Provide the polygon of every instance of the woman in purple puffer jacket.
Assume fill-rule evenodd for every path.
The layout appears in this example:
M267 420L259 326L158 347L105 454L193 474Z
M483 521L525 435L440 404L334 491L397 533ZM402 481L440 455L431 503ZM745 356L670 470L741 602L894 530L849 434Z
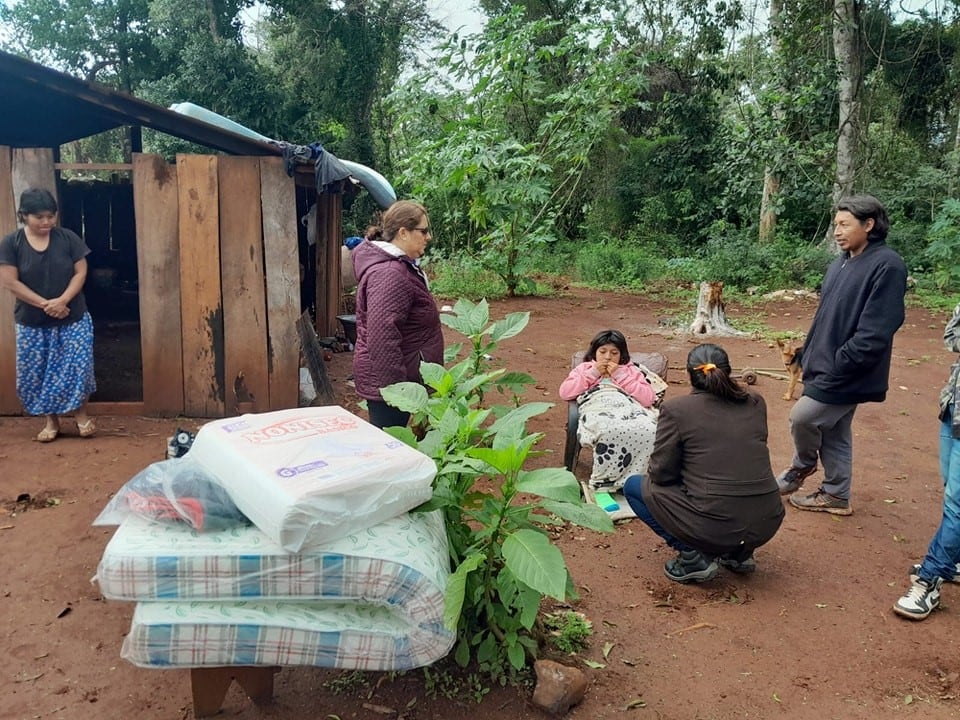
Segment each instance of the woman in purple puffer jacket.
M352 254L358 285L356 296L357 336L353 367L356 390L367 402L370 422L377 427L406 426L410 415L386 404L380 394L381 388L403 381L422 382L419 368L421 361L443 363L444 346L438 309L428 286L426 277L416 262L422 256L431 237L428 215L424 207L412 201L397 201L384 212L378 233L356 247Z

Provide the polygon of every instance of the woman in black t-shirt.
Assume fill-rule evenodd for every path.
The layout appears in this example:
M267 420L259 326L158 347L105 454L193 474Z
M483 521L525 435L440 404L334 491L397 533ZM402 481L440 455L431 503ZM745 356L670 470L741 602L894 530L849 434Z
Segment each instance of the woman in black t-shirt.
M47 422L36 438L41 442L49 442L57 438L60 431L60 415L74 412L80 437L91 437L97 431L93 419L88 416L86 406L89 396L96 390L93 362L93 326L82 291L87 272L86 256L91 252L82 239L70 230L56 226L58 207L54 196L48 190L32 188L22 193L17 217L24 227L0 239L0 284L12 292L15 298L17 392L25 411L31 415L44 415Z

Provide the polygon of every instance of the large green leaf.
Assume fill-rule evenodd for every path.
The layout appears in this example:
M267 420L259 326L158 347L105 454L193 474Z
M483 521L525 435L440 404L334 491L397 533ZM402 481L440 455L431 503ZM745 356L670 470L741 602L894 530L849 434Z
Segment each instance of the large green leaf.
M490 329L490 335L492 340L496 342L512 337L520 333L528 324L530 315L529 312L517 312L509 314L502 319L493 323Z
M494 385L498 388L507 388L516 393L522 393L526 386L535 384L536 380L531 375L521 372L507 372L494 380Z
M560 550L552 544L546 536L534 530L520 530L505 538L502 547L502 553L506 565L518 580L539 592L561 601L565 599L567 568Z
M406 426L396 426L384 428L384 431L390 435L400 440L412 448L419 449L419 445L416 437L410 428Z
M517 490L564 502L577 502L580 497L581 490L578 482L572 473L562 468L543 468L531 471L521 471L518 477Z
M522 466L525 456L517 452L516 446L512 445L500 448L471 448L466 451L466 455L482 460L501 474L508 475L519 470Z
M575 524L595 531L608 533L613 532L614 527L613 522L609 514L594 503L576 503L558 502L550 500L544 500L539 504L545 510Z
M441 365L433 363L421 362L420 367L421 375L425 384L430 387L436 390L439 394L444 395L448 393L453 384L452 378L447 370Z
M423 411L427 407L428 399L427 389L419 383L403 382L390 385L381 389L381 395L386 403L405 412L416 413Z
M526 424L527 420L538 415L542 415L553 407L553 403L535 402L537 403L527 403L517 408L515 408L496 421L491 429L496 433L505 425L516 423Z
M456 631L464 601L467 576L472 572L478 569L484 562L484 556L477 553L466 557L449 577L447 583L444 598L444 627L451 631Z

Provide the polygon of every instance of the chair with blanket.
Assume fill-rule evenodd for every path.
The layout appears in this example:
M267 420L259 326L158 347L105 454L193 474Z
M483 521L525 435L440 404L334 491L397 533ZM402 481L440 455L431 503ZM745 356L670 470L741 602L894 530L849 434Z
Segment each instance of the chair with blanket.
M567 470L573 472L576 466L581 447L578 436L579 414L579 405L577 400L568 401L568 412L566 428L566 438L564 452L564 465ZM664 354L657 352L650 352L646 353L631 353L631 362L653 373L665 382L667 377L668 359ZM575 367L583 362L585 351L580 351L572 355L571 368ZM657 407L662 399L662 393L658 393Z

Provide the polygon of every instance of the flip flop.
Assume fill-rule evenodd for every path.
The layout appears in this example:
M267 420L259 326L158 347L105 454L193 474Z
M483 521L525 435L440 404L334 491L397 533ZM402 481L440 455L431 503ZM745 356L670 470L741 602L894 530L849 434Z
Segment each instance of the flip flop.
M80 437L85 438L93 436L97 430L95 422L93 418L88 418L86 422L77 424Z
M36 437L37 441L44 443L51 442L57 438L59 433L59 429L55 429L44 427Z

